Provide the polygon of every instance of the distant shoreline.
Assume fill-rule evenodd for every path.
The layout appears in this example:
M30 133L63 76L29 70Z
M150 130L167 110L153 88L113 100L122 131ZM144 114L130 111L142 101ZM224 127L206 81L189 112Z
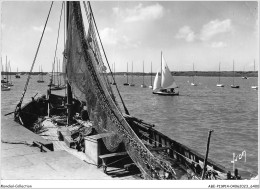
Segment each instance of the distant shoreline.
M190 71L181 71L177 72L171 72L173 76L194 76L213 77L217 77L219 76L219 72L213 71L194 71L196 72ZM236 71L234 74L235 77L245 77L243 76L250 77L258 77L258 71ZM234 71L221 71L220 74L221 77L233 77L233 72ZM137 76L141 76L144 74L141 72L134 72L133 75ZM127 73L125 72L116 72L115 75L124 75ZM9 75L16 75L17 73L17 72L9 72L8 76ZM19 73L17 74L24 75L29 73L27 72L18 72ZM32 72L31 75L39 75L39 72ZM149 76L152 74L150 73L144 73L145 76ZM5 72L1 72L2 76L5 76L6 74ZM48 74L48 72L44 72L41 74L46 75ZM157 75L155 74L157 73L152 73L153 76ZM133 74L132 73L128 73L129 76ZM108 75L111 75L109 72Z

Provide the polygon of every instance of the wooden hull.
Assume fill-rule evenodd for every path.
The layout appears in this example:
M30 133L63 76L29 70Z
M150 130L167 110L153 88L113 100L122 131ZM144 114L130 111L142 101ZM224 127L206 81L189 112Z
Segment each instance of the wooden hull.
M231 88L239 88L239 86L237 85L231 85Z
M127 83L122 84L125 86L129 86L131 84Z

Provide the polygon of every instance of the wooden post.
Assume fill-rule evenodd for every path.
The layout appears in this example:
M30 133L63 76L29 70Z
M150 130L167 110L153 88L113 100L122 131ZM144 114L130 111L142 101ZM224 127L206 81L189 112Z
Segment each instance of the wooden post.
M207 164L208 155L209 149L210 140L211 134L213 131L214 130L210 130L209 132L207 144L206 153L206 157L205 155L203 170L201 179L203 180L205 175L205 171Z

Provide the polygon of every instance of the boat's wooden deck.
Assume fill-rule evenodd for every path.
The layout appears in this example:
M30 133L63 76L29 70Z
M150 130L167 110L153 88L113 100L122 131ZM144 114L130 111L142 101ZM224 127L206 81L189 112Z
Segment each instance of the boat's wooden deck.
M54 147L54 151L57 151L64 150L81 160L87 163L88 162L90 162L86 155L82 152L72 148L69 148L64 141L59 141L57 132L58 128L57 126L52 123L50 119L46 119L43 123L44 127L43 128L43 130L46 130L39 135L41 136L48 141L52 142ZM124 180L127 179L140 179L140 178L134 175L129 175L127 171L125 169L116 167L109 167L108 170L108 172L112 173L109 175L113 176L112 175L116 178L119 178ZM104 170L100 168L99 170L102 171ZM91 165L96 167L96 169L98 169L95 165Z
M35 179L39 180L48 179L52 180L65 179L103 180L112 179L137 179L133 176L123 177L112 177L103 173L102 169L99 169L95 166L80 160L84 159L84 153L71 149L66 148L55 136L56 132L53 127L48 128L49 139L47 140L39 136L13 121L11 115L7 117L2 115L1 118L1 179L6 180L15 179L13 180L22 179L28 180ZM40 148L31 145L35 140L43 144L47 144L54 143L54 151L40 152Z

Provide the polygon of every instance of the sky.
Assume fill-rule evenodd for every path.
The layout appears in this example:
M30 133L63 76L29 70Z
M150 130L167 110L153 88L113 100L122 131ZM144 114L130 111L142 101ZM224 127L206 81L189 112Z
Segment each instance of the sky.
M115 72L126 72L128 62L128 70L131 71L133 61L133 72L143 72L143 61L146 72L150 72L152 62L153 72L159 71L161 51L171 71L192 71L194 63L195 71L218 71L220 62L222 71L232 71L234 62L236 71L254 71L254 62L258 71L259 59L258 1L217 1L213 2L207 1L126 1L93 1L91 4L97 25L110 65L115 64ZM42 30L50 7L51 1L4 1L1 7L1 40L2 64L6 65L6 55L11 64L12 71L29 71L31 67L41 35ZM59 17L61 10L61 2L55 0L33 71L38 71L40 66L46 71L51 72L54 57L55 47L58 33ZM63 31L64 26L62 20L57 56L62 62L62 54L64 43Z

